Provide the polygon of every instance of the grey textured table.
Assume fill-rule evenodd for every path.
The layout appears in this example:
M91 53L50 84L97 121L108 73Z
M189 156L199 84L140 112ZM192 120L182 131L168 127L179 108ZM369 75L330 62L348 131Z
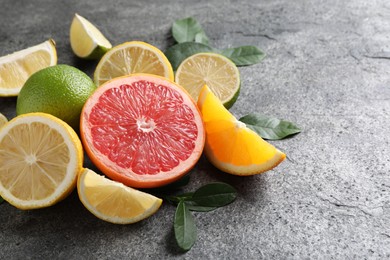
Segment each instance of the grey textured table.
M225 181L236 187L239 192L238 200L228 206L208 213L194 213L198 229L198 239L191 251L181 254L174 244L172 224L175 208L167 203L152 217L135 225L121 226L106 223L96 218L81 205L76 193L51 208L31 211L21 211L5 203L0 204L0 259L91 259L95 258L110 259L164 259L168 258L209 259L375 259L390 258L390 73L390 2L386 0L307 1L303 0L183 1L99 1L2 0L0 11L0 56L52 39L57 42L58 62L77 66L91 76L97 63L81 61L73 56L68 40L70 23L75 12L84 16L98 26L114 45L130 40L146 41L164 50L173 43L170 32L172 22L176 19L193 16L202 24L214 47L223 48L244 45L256 45L268 54L261 64L240 68L242 79L242 93L231 111L238 117L254 111L294 122L304 129L302 133L292 138L272 143L288 154L289 158L274 170L257 176L242 179L217 172L203 157L198 165L189 185L184 189L188 191L211 181ZM11 118L15 115L15 98L0 98L0 112Z

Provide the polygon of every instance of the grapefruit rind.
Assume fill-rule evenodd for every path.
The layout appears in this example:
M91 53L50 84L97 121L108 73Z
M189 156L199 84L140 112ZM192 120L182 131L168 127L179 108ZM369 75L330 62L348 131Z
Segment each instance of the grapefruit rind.
M136 188L155 188L163 186L178 180L191 170L199 159L203 151L205 140L205 134L203 124L199 110L192 98L187 93L184 89L175 83L163 77L149 74L144 74L140 73L116 78L109 81L100 86L87 101L84 106L81 115L80 127L81 133L81 138L86 152L96 166L105 174L112 179L123 183L128 186ZM197 137L195 141L195 147L190 156L176 167L167 172L164 172L152 175L145 174L141 175L135 173L130 169L126 169L119 166L96 148L93 142L93 138L91 135L91 126L89 123L89 115L99 101L99 97L106 91L112 88L115 88L124 84L130 84L142 80L146 80L155 83L171 87L180 93L187 105L189 105L194 113L194 118L198 131Z

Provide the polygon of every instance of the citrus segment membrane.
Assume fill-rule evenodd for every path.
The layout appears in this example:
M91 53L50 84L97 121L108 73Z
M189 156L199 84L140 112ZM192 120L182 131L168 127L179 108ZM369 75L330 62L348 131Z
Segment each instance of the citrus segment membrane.
M137 222L146 218L153 214L158 210L162 203L162 200L152 195L125 186L121 183L110 180L86 168L79 176L77 185L79 197L84 206L93 214L99 218L106 221L117 224L128 224Z
M203 126L199 112L193 101L181 87L161 77L143 74L119 78L106 83L98 89L87 102L83 110L81 123L82 135L87 151L103 172L115 180L119 180L130 186L145 188L162 186L178 179L186 173L194 165L201 155L204 143L204 133Z
M50 115L41 113L32 113L17 117L5 125L0 131L0 195L11 204L22 209L30 209L44 207L52 205L66 196L72 191L75 186L77 175L81 168L83 157L81 143L76 134L70 127L60 120Z

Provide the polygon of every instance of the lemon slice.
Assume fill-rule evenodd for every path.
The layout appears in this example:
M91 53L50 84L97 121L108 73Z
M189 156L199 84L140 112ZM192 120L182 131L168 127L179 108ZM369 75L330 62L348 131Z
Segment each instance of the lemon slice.
M164 54L157 48L147 43L138 41L134 41L130 42L127 42L114 47L104 55L98 64L94 74L94 82L98 87L107 81L117 77L137 73L147 73L165 77L173 81L174 77L172 66Z
M199 94L203 86L207 85L211 90L221 101L225 107L230 108L238 98L240 89L240 75L237 66L229 59L219 54L213 53L199 53L191 56L184 60L179 66L176 72L175 79L176 82L187 90L194 100L198 100Z
M204 86L201 91L198 102L198 106L200 109L205 126L206 134L205 154L209 160L214 166L223 171L231 174L244 176L258 174L270 170L275 167L285 159L285 154L277 149L272 145L264 140L252 130L246 127L244 123L239 121L226 109L215 95L211 91L207 86Z
M2 198L19 209L32 209L50 206L56 203L67 196L75 187L78 174L82 168L83 158L83 152L80 140L71 127L59 119L48 114L40 113L30 113L15 118L10 121L0 129L0 194Z
M1 57L0 58L0 96L17 96L19 93L23 85L30 76L37 71L57 63L57 55L55 46L55 42L51 39L35 46Z
M110 180L101 175L100 175L89 169L84 169L78 179L77 186L79 197L84 206L93 214L100 219L116 224L128 224L140 221L150 216L156 212L162 204L162 200L152 195L134 189L126 186L121 183Z
M0 113L0 128L8 122L8 120L4 115Z
M76 13L71 23L70 32L70 41L71 47L75 55L81 58L90 59L97 59L104 55L107 51L112 48L111 44L106 38L93 24L83 17L77 14Z

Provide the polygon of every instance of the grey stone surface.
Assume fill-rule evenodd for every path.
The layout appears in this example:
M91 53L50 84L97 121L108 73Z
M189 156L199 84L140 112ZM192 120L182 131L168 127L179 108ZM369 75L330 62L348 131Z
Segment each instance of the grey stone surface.
M81 61L73 56L68 39L70 22L75 12L84 16L98 26L114 45L130 40L141 40L149 42L164 50L171 45L170 28L175 19L193 16L203 25L214 47L223 48L244 45L256 45L268 54L261 64L240 68L242 79L242 93L231 111L238 117L254 111L295 122L303 128L303 132L293 138L271 142L287 153L289 159L273 170L261 175L245 178L229 176L217 171L203 157L197 166L190 183L185 189L189 191L210 181L225 181L235 186L239 192L238 200L228 206L211 212L194 214L198 229L198 239L192 250L184 254L177 249L174 243L172 224L175 208L166 204L151 218L133 225L119 226L106 223L94 217L80 203L76 193L51 208L29 211L18 210L6 203L0 204L0 259L123 259L166 259L170 258L197 259L381 259L390 258L390 157L389 147L390 117L390 2L386 0L307 1L303 0L182 1L96 1L2 0L0 11L0 56L40 43L50 37L56 40L59 62L79 67L91 76L97 63ZM0 98L0 112L11 118L15 115L15 98Z

